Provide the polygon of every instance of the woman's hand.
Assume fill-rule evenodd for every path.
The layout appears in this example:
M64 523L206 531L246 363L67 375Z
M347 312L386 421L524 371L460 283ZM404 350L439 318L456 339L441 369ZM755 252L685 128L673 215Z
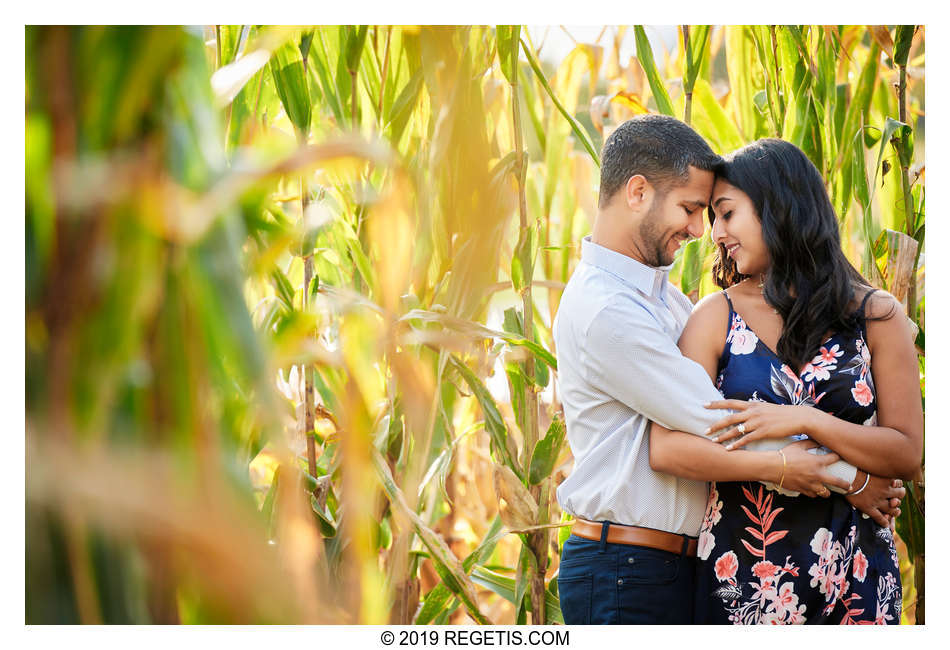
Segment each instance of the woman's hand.
M717 442L732 441L726 446L727 450L737 449L754 440L785 437L805 433L808 417L815 414L813 408L806 406L777 405L769 403L730 399L706 403L707 409L731 409L735 412L712 425L705 434L725 430L711 439Z
M798 492L810 497L829 497L831 492L825 485L833 485L845 490L850 489L847 481L836 477L827 471L828 466L839 460L838 455L832 452L827 454L813 454L807 450L819 446L812 440L802 440L783 447L781 451L784 457L783 476L775 483L781 483L781 487Z

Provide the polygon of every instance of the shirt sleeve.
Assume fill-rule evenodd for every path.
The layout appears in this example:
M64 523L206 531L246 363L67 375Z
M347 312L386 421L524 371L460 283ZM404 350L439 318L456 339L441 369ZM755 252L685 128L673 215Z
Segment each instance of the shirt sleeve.
M615 302L603 308L591 321L584 346L586 370L591 384L651 420L669 429L700 435L710 426L728 415L732 411L705 409L703 404L723 398L701 365L683 355L669 335L646 309L634 303ZM829 471L837 477L853 482L857 470L855 466L842 459L829 466ZM773 447L768 445L757 445L754 441L747 448L757 450ZM779 443L775 448L787 445L790 441L767 441Z
M634 303L618 301L602 308L593 318L588 328L584 346L585 368L591 385L666 428L701 435L710 426L731 412L724 410L710 410L703 407L705 403L722 399L722 395L713 385L704 368L696 362L684 356L670 336L646 309Z

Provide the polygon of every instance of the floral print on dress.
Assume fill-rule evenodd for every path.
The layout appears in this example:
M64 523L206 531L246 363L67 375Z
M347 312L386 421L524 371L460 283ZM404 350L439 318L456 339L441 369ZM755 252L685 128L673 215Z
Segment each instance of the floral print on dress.
M722 503L718 498L718 492L716 489L716 484L712 483L710 487L709 495L703 522L701 528L697 548L697 554L700 559L704 560L708 559L709 555L715 543L715 538L711 532L711 528L719 522L721 518Z
M776 518L783 509L773 507L773 493L766 494L761 484L755 496L750 490L743 488L744 497L755 509L754 513L745 505L741 506L749 521L755 525L744 528L751 538L741 540L749 554L760 559L749 567L750 579L741 582L739 578L739 560L734 550L726 551L714 563L715 577L723 584L713 593L722 600L730 622L734 624L800 624L805 622L806 605L800 603L792 579L799 575L798 567L787 556L781 566L765 558L768 546L782 539L788 534L788 530L773 529Z
M749 354L754 351L758 343L758 338L746 325L744 321L739 315L734 313L729 331L726 338L726 342L730 345L730 354L737 355Z
M824 499L792 496L755 482L713 482L698 542L700 566L697 576L696 623L753 624L837 623L842 624L895 624L900 622L901 590L897 554L891 531L865 518L839 493ZM720 360L716 385L726 398L812 406L851 422L871 426L877 424L875 394L863 317L856 311L854 331L832 333L798 375L780 360L735 313L730 300L730 334ZM756 340L751 350L747 341Z
M840 345L836 344L830 348L822 346L819 353L807 364L802 371L803 378L805 382L829 380L831 374L829 373L837 368L837 359L843 355L843 351L839 350Z
M861 406L869 406L874 400L874 386L871 371L871 355L863 336L854 340L855 353L846 365L841 368L841 373L857 377L851 390L851 395L855 402Z
M825 393L815 396L815 384L808 380L802 381L784 362L778 370L773 364L770 368L770 383L773 393L784 399L787 404L796 405L806 405L813 406L817 404Z

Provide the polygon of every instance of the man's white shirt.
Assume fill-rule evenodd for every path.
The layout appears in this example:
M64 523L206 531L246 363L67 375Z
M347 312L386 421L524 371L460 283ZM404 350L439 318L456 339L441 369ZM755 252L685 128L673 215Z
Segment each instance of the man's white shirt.
M609 521L695 536L700 531L707 495L707 482L680 478L651 470L649 462L649 427L651 420L671 429L699 434L729 412L705 409L702 404L722 398L702 366L682 355L676 344L692 308L690 300L668 281L670 267L654 268L592 242L588 237L582 241L582 257L562 296L554 326L554 338L559 361L558 386L565 413L568 439L574 456L574 469L556 491L561 507L572 515L593 521Z

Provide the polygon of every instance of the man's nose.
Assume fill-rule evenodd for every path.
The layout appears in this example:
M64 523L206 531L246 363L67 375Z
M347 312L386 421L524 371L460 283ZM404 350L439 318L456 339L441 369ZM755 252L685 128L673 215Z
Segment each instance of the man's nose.
M714 219L712 224L711 237L713 242L717 243L725 237L725 229L722 223L722 219Z
M698 209L692 217L688 220L687 231L691 237L698 238L702 236L705 230L703 220L703 216L704 210Z

